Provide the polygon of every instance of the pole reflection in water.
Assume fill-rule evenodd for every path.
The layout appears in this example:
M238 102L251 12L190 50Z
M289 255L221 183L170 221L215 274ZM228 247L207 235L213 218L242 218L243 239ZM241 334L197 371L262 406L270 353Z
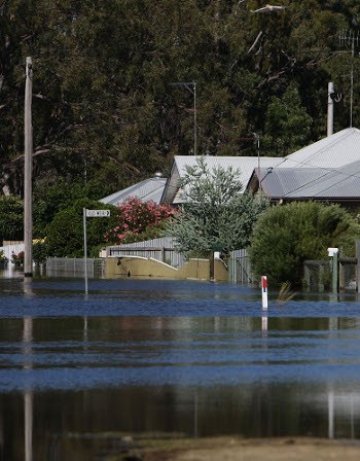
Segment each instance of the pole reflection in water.
M334 436L334 423L335 419L334 408L334 393L333 389L329 389L328 392L328 438L333 440Z
M330 293L329 296L329 302L331 303L335 303L339 302L339 295L335 293Z
M194 395L194 438L197 438L198 436L198 393L196 388Z
M86 315L83 319L83 339L85 345L88 341L88 319Z
M25 461L33 461L33 449L32 445L33 437L33 393L31 389L26 389L24 393L24 439ZM25 317L23 320L23 342L24 364L24 369L28 370L32 368L32 352L33 330L32 317ZM24 279L23 286L25 298L32 298L34 295L32 288L32 279L25 277Z
M354 414L354 402L353 395L352 393L349 400L350 408L350 435L351 439L354 439L355 437L355 433Z
M24 393L24 419L25 435L24 433L25 445L24 447L25 451L25 461L32 461L33 457L32 456L33 451L32 446L33 422L33 393L31 389L27 389ZM32 350L32 317L25 317L23 320L23 333L24 363L24 369L32 369L32 362L31 358Z
M333 387L331 383L328 392L328 438L333 439L335 435L335 431L334 427L335 423L335 412L334 407L335 399ZM329 337L335 338L337 333L338 325L338 319L330 317L329 320ZM335 294L330 297L330 301L337 302L337 294ZM336 297L336 299L332 298Z
M261 318L261 327L263 336L267 336L268 328L268 318L267 314L263 313L263 314Z

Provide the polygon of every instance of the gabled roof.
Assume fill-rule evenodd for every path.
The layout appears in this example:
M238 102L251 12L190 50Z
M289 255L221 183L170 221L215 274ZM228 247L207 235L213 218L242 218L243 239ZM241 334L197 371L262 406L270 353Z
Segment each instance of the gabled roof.
M261 167L274 167L284 160L278 157L259 157L237 156L204 156L203 158L211 171L215 167L221 167L225 169L231 167L234 169L238 169L240 173L240 180L244 188L245 188L250 178L254 168L258 167L258 162ZM198 158L197 156L175 156L174 160L177 166L180 176L183 177L186 172L186 166L195 166Z
M235 170L239 170L239 179L243 186L243 191L246 188L254 169L258 167L258 163L262 167L275 167L284 159L277 157L259 157L231 156L204 156L203 158L211 171L215 167L221 167L225 169L231 167ZM196 166L199 156L174 156L174 163L170 179L164 191L163 199L162 200L168 203L179 204L184 202L182 191L179 188L178 182L186 173L186 168L189 167Z
M99 200L100 202L117 206L118 204L122 203L131 197L136 197L143 201L147 201L151 200L158 204L160 201L167 179L160 177L155 177L142 181Z
M261 188L267 197L271 199L299 200L304 199L343 201L359 201L360 195L360 160L338 169L314 168L277 168L270 170L261 168L260 173L254 172L260 179Z
M356 128L347 128L299 150L294 153L287 156L276 168L340 168L346 165L360 160L360 130Z

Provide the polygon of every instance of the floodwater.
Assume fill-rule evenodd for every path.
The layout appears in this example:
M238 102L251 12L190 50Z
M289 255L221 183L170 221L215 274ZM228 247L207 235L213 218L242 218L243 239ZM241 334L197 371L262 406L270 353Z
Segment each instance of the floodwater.
M37 279L26 285L20 278L0 278L0 460L102 460L121 449L121 437L127 434L173 434L197 437L217 435L237 435L245 437L296 436L360 439L360 304L355 295L344 295L339 299L324 295L297 296L288 303L280 304L270 295L268 312L261 310L261 291L236 285L189 281L125 280L90 280L88 297L84 295L83 280Z

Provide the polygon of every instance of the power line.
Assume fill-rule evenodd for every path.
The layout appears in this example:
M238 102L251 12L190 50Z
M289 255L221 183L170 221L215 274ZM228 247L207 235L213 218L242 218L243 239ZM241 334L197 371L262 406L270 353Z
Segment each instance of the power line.
M331 173L338 175L344 176L344 178L338 181L338 184L345 181L346 179L351 178L360 179L360 175L356 174L344 173L346 172L336 170L335 168L332 168L320 167L313 166L307 169L316 169L325 171L325 173L320 176L305 183L287 192L284 196L285 197L314 183L329 175ZM304 162L293 162L300 165L304 165ZM331 186L330 186L323 190L328 190ZM346 166L350 165L356 162L352 162L352 163L344 166ZM275 168L275 171L279 169Z
M358 46L360 42L360 35L359 31L356 32L351 30L350 31L344 32L339 35L339 40L343 45L351 47L351 59L350 82L350 107L349 122L349 126L352 127L353 125L353 98L354 76L354 65L355 49L355 45Z

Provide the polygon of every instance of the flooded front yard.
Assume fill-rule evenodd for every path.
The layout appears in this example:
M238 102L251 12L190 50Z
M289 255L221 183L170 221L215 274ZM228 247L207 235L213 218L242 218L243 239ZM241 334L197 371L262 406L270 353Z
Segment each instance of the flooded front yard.
M96 460L121 451L124 437L156 434L193 437L224 436L259 437L285 437L300 436L360 439L360 305L354 296L338 300L316 297L296 298L283 306L270 297L268 313L261 310L261 291L233 285L195 282L108 280L91 281L86 298L82 280L38 279L25 287L21 279L0 279L0 459L8 460L68 460Z

